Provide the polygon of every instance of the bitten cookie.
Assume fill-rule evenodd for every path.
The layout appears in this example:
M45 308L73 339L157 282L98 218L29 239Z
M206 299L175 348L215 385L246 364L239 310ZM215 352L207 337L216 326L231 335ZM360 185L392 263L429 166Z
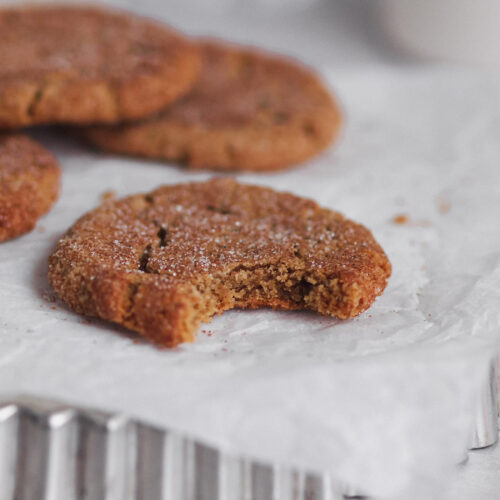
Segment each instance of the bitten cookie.
M287 59L246 48L239 48L215 42L201 42L200 46L203 62L200 76L191 92L157 116L143 122L113 127L93 127L83 131L83 135L92 144L106 151L181 162L191 167L224 170L268 171L285 168L308 159L326 147L338 132L341 120L338 106L318 78L308 70Z
M159 110L188 90L199 72L200 58L197 48L180 35L156 23L129 14L90 7L32 6L22 8L0 8L0 128L12 128L43 123L112 123L123 120L141 118Z
M60 241L49 259L49 281L59 297L77 312L95 316L117 323L137 332L159 345L170 347L193 339L199 325L222 311L233 308L307 309L338 318L350 318L364 311L384 289L391 270L387 257L367 229L307 199L261 187L239 184L229 179L214 179L206 182L161 187L151 193L130 196L121 200L106 202L77 221Z
M31 230L39 217L48 211L58 196L60 173L58 165L54 157L40 145L23 135L10 135L2 134L0 138L0 242L18 236Z

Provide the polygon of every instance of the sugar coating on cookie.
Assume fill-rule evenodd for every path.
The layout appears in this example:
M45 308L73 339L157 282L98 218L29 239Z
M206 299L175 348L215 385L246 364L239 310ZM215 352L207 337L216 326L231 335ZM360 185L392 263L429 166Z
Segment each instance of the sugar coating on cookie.
M161 346L172 346L192 340L201 322L208 321L213 315L232 308L254 308L267 307L285 310L305 309L340 318L351 318L366 310L384 289L392 268L384 252L367 229L307 199L261 187L240 184L230 179L213 179L205 182L160 187L151 193L130 196L121 200L106 202L77 221L60 241L49 259L49 281L59 297L77 312L102 318L125 326Z
M317 76L307 69L287 59L256 50L209 41L200 43L203 63L199 78L191 91L156 117L137 123L122 126L89 128L82 133L93 145L108 151L145 157L177 161L192 167L225 170L242 170L261 171L282 169L304 161L324 149L338 133L341 117L338 106Z
M56 159L43 147L24 135L0 134L0 241L16 237L33 229L39 217L48 211L58 196L60 177L60 171Z
M197 48L177 33L157 23L129 14L92 7L47 5L0 9L0 127L12 128L41 123L112 123L123 120L140 118L157 111L188 90L193 83L199 70L200 58Z

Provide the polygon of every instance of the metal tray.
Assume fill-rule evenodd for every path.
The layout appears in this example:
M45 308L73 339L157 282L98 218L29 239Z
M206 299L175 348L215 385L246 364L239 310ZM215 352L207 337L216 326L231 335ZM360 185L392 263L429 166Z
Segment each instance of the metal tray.
M362 496L361 492L350 486L336 482L327 475L313 474L227 455L211 447L174 432L158 428L119 414L74 407L58 402L30 397L22 397L0 403L0 500L339 500L345 498ZM476 421L471 438L470 449L482 448L497 442L498 432L495 370L492 366L478 405Z

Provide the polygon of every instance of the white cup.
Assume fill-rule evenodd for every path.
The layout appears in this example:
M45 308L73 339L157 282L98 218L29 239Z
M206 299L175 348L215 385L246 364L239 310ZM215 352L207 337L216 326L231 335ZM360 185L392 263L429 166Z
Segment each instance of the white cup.
M500 65L500 0L380 0L380 15L382 24L393 44L411 51L421 56L488 65Z

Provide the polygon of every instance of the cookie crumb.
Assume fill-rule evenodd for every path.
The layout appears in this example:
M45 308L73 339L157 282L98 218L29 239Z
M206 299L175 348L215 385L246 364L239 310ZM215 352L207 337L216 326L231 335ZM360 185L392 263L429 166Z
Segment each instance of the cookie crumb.
M393 223L399 225L407 224L409 221L409 219L407 215L405 214L399 214L395 216L394 216L392 220Z
M102 203L113 200L116 198L116 192L113 190L105 190L100 196L100 200Z
M392 218L391 222L396 225L405 225L417 227L428 227L429 225L429 221L425 220L426 219L418 220L412 220L408 215L404 214L398 214Z

